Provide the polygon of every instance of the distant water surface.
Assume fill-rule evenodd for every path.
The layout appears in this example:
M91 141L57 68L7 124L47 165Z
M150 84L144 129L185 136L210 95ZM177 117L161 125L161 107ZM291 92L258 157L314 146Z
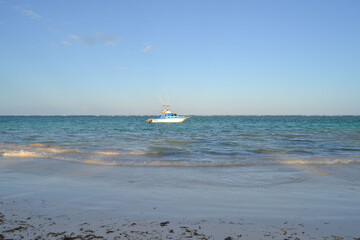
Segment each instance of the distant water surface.
M181 167L237 167L273 165L346 165L350 167L360 165L360 116L354 116L215 116L203 117L195 116L180 124L148 124L145 117L131 116L127 117L118 116L0 116L0 158L40 158L86 164L104 165L117 167L124 166Z

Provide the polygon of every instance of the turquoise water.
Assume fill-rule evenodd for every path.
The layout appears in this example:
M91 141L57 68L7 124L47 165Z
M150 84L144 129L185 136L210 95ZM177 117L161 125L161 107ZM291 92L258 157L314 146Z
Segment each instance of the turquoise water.
M148 124L145 120L149 117L129 116L98 116L1 116L0 121L0 158L41 158L88 164L112 166L137 166L200 167L226 167L287 164L292 165L345 165L352 166L360 164L360 116L338 116L334 117L316 116L217 116L204 117L195 116L179 124Z
M336 219L344 219L353 222L353 228L358 230L360 211L360 117L240 116L192 117L181 124L150 124L145 121L149 117L88 116L18 117L4 116L0 118L0 200L11 204L15 202L24 204L14 208L23 210L24 206L33 214L48 214L55 210L55 216L97 209L101 212L138 219L159 217L170 218L192 218L233 219L244 218L317 219L321 224ZM49 203L49 208L42 207L44 201Z

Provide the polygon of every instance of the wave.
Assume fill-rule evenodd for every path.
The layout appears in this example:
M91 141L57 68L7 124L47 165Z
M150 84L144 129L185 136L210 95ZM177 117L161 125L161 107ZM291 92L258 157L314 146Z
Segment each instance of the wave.
M50 157L50 159L53 155L66 154L85 154L92 155L97 154L95 155L114 156L122 156L120 155L129 156L141 156L145 155L150 156L157 156L157 152L133 152L135 151L127 152L122 152L100 151L88 151L77 149L71 149L63 148L59 145L51 145L39 143L24 145L0 145L0 153L3 152L2 156L5 157Z
M337 148L333 150L341 151L345 151L356 152L360 151L360 149L356 148Z
M258 135L256 134L252 134L242 133L238 133L240 134L235 134L235 136L250 137L258 137Z
M259 154L288 154L284 151L283 151L272 149L258 149L250 151L251 152Z
M292 151L288 151L287 153L292 154L300 154L305 155L303 154L310 155L314 154L313 152L305 150L290 150Z
M291 160L279 161L278 163L286 165L343 165L356 164L360 164L360 160L348 160L344 159L344 160L337 159L335 160L315 160L311 161L301 160Z
M289 138L293 138L304 137L309 137L309 135L305 134L272 134L272 136L277 136Z
M44 144L40 143L36 143L32 144L29 144L24 146L35 147L43 148L50 147L54 147L55 145Z
M239 161L231 160L165 160L159 159L155 160L145 159L147 160L133 159L92 159L80 160L80 159L75 161L77 162L85 164L98 165L108 166L141 167L203 167L218 168L241 167L261 166L292 165L343 165L360 164L360 159L345 159L323 160L320 159L316 160L300 160L302 159L294 160L270 160L252 159Z
M283 151L270 149L264 149L254 150L258 153L266 154L266 156L237 155L236 153L203 152L202 158L197 152L193 153L173 152L174 148L156 147L156 152L152 146L151 151L131 151L127 152L107 151L94 151L78 149L70 149L60 146L43 144L22 145L0 145L0 157L19 158L38 158L64 161L95 165L116 166L158 167L238 167L262 165L343 165L360 164L360 156L351 156L343 155L335 159L336 156L330 157L319 157L291 159L288 155L285 155Z
M50 148L48 149L43 149L42 151L50 153L60 154L69 153L81 153L85 152L77 149L62 149L54 148Z
M32 152L20 150L21 151L3 151L2 157L11 157L28 158L40 158L44 157L43 155L35 152Z
M92 165L111 166L128 167L232 167L249 166L254 164L239 163L233 162L220 162L198 161L192 161L180 160L174 161L166 160L144 161L110 161L112 162L107 161L87 159L88 160L79 161L79 163L87 164Z
M115 156L120 154L117 152L95 152L96 154L110 156Z
M114 161L90 160L84 160L79 163L94 165L128 167L203 167L220 168L239 167L243 167L261 165L276 165L280 164L287 165L341 165L356 164L360 164L360 161L352 160L344 160L322 161L313 161L293 160L277 162L276 161L270 162L241 162L223 161L219 162L213 161L197 161L175 160L166 160L144 161Z
M152 153L142 152L94 152L99 155L112 156L128 155L137 156L145 155L149 155Z
M166 143L170 145L179 146L187 146L191 144L191 142L189 141L173 140L165 140Z
M42 158L49 157L50 159L62 161L73 162L84 164L92 165L128 167L215 167L219 168L255 166L258 165L328 165L343 165L360 164L360 160L348 160L344 159L342 160L338 159L334 160L293 160L269 161L265 160L241 161L202 161L180 160L143 160L135 159L131 160L127 159L118 159L111 161L104 159L88 159L65 157L48 156L40 153L25 151L22 150L18 151L5 151L2 156L5 157L30 158Z
M88 159L90 160L85 160L81 162L83 163L92 165L96 165L111 166L117 166L117 163L115 162L107 162L98 160L94 160Z
M176 152L182 149L180 148L175 147L163 146L149 146L149 150L150 149L154 151L161 152Z

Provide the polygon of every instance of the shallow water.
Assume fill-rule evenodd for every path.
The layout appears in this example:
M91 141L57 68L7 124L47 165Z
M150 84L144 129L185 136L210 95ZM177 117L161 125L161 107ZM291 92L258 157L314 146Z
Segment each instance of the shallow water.
M352 221L356 230L360 220L360 117L304 117L292 116L270 117L241 116L237 117L193 117L180 124L148 124L145 117L130 117L61 116L55 117L0 117L0 199L13 207L10 212L21 209L29 214L55 216L64 214L71 216L89 211L116 217L151 219L155 218L228 219L250 218L259 219L308 219L321 222L338 220Z
M193 117L181 124L146 124L147 117L73 116L54 116L50 117L30 116L1 116L0 121L0 158L46 158L65 161L112 166L158 166L181 167L222 167L289 164L294 165L313 165L330 164L355 165L360 164L360 117L351 116L335 117L277 116L237 116Z

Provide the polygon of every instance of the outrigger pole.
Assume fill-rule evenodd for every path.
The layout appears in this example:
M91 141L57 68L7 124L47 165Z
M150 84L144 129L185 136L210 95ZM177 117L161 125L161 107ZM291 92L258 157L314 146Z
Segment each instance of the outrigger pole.
M161 112L169 111L168 110L168 108L171 106L165 102L164 104L164 102L160 96L158 95L159 98L161 102L162 106Z

